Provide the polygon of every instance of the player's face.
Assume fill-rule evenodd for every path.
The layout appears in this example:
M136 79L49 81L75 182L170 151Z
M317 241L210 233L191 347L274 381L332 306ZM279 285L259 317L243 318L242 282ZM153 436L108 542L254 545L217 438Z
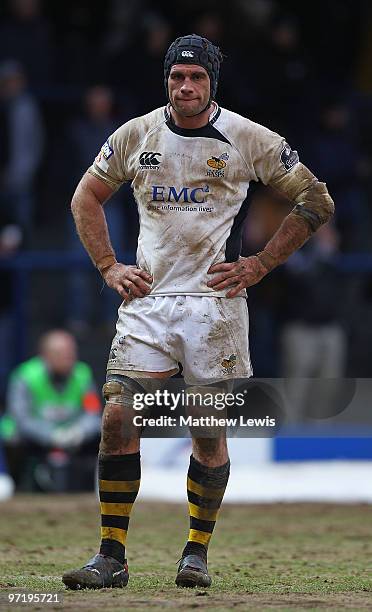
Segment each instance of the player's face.
M172 66L168 80L169 99L174 109L181 115L185 117L192 117L204 110L208 103L210 96L210 81L208 73L203 67L196 65L191 65L177 64Z

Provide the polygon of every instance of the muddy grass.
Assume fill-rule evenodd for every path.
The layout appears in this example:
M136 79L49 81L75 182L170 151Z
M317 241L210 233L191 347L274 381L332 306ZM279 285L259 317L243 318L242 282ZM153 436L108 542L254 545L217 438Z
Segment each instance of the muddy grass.
M0 561L0 610L37 610L50 609L104 611L125 610L146 611L150 608L187 610L204 608L218 612L228 610L372 610L372 507L364 505L300 504L248 505L224 505L210 548L209 565L214 585L208 590L182 590L174 585L175 572L187 531L188 521L185 505L136 502L131 520L128 541L128 555L131 577L127 589L76 592L66 591L60 580L61 574L67 569L79 566L96 552L98 533L97 504L93 495L75 496L22 496L0 505L1 556ZM64 603L51 605L31 604L19 606L7 603L8 593L43 593L48 592L59 593Z

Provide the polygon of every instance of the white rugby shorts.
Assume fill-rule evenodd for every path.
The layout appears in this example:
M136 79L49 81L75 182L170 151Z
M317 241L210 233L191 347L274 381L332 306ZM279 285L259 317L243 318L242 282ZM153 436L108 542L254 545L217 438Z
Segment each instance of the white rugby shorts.
M186 384L207 384L230 379L251 377L252 367L250 362L248 337L249 325L247 304L245 297L225 298L182 295L183 296L150 296L135 299L129 303L123 302L119 309L115 336L112 343L107 368L108 373L118 373L130 370L138 371L161 372L178 369L178 361L182 364L184 377Z

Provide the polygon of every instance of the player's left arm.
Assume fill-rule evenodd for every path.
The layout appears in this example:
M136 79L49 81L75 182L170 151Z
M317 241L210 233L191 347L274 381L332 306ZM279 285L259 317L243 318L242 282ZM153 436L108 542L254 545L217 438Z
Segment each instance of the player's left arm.
M286 261L289 256L303 245L319 227L330 219L334 212L334 204L324 183L320 182L306 166L299 162L298 157L291 169L280 170L272 175L267 183L293 201L295 205L293 209L285 218L277 231L261 252L256 255L245 258L241 257L237 262L213 265L208 273L221 272L207 284L217 290L234 286L226 295L226 297L235 297L241 290L257 283L274 268ZM295 151L290 150L289 155L298 155Z

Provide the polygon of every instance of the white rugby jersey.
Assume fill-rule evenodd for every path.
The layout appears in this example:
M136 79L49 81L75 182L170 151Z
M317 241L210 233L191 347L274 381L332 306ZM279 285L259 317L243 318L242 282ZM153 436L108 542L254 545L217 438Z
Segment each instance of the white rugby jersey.
M298 163L298 157L278 134L237 114L216 106L207 125L198 129L179 128L173 123L168 106L160 108L144 116L130 120L119 128L105 143L89 171L116 191L123 182L130 181L139 210L140 226L137 253L137 265L154 276L151 295L211 295L223 298L228 290L216 291L206 285L212 277L206 273L212 264L236 261L240 255L243 224L247 210L247 193L250 182L260 180L266 184L288 172Z

